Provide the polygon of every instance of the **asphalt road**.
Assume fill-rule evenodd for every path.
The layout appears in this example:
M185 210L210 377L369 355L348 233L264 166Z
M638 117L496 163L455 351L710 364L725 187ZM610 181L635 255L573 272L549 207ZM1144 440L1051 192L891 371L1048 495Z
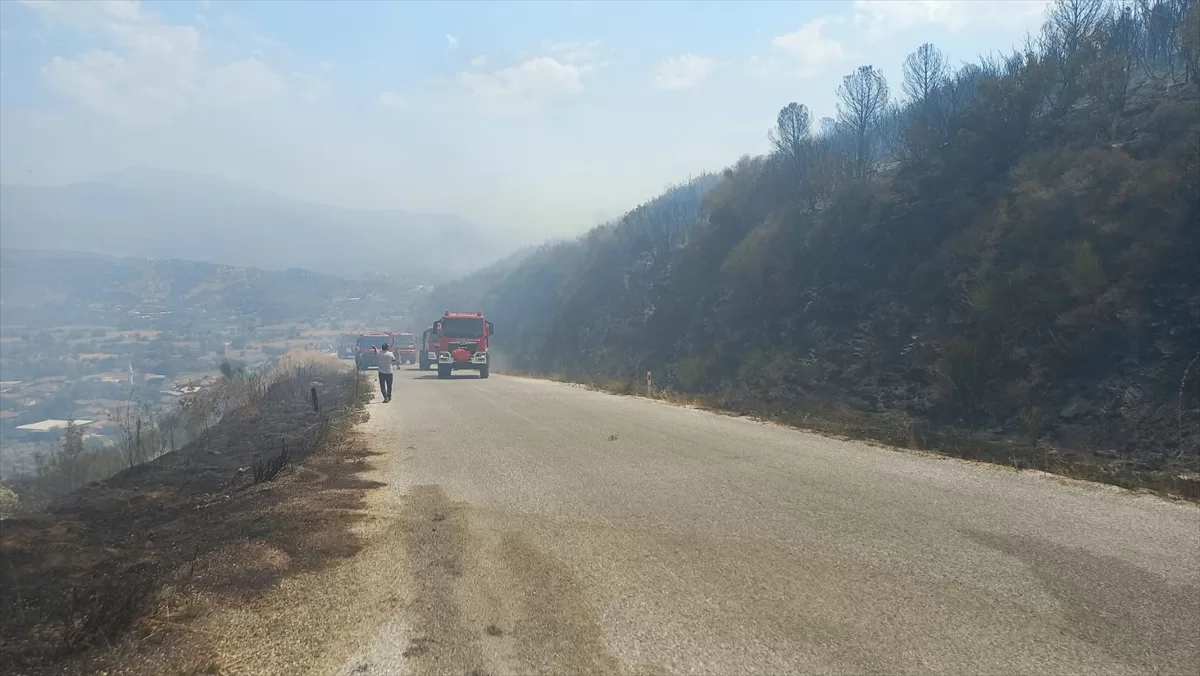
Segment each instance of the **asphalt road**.
M378 674L416 673L490 674L570 673L1141 674L1200 674L1200 508L1044 475L833 440L776 426L559 384L496 376L484 381L466 375L445 381L418 370L397 372L393 402L371 404L366 431L379 455L402 526L393 545L409 573L379 594L399 595L399 610L344 667L343 673Z

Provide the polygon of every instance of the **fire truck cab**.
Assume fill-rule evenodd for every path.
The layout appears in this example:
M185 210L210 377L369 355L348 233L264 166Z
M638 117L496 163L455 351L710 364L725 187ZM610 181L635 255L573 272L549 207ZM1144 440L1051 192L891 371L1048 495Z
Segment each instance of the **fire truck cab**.
M434 325L435 339L437 343L438 378L447 379L454 370L476 370L481 378L488 378L490 369L489 343L494 331L493 323L486 320L481 312L471 313L453 313L446 309L443 316Z

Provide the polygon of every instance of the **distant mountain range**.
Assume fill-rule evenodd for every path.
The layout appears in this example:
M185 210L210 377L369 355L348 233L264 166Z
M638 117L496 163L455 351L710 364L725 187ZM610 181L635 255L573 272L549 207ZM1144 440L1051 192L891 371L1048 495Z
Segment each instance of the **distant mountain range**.
M332 274L357 276L378 271L420 282L444 280L478 268L526 244L503 232L450 214L422 214L397 211L352 210L294 200L217 177L156 169L130 169L101 175L89 181L59 186L0 185L0 236L6 248L33 250L68 250L116 256L181 259L277 270L301 268Z

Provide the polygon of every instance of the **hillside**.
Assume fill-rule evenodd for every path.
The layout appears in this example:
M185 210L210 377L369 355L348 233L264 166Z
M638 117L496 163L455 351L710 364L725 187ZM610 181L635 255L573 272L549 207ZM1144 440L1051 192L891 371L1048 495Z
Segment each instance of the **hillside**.
M206 323L219 326L229 322L249 321L261 325L288 320L314 321L351 312L349 298L376 296L400 298L403 287L355 281L298 269L271 271L191 261L123 258L65 252L24 251L0 248L0 315L6 328L35 328L74 325L113 325L136 329L151 315L157 328L171 325L162 315L178 314L178 321L194 328Z
M551 334L551 323L578 320L580 330L587 333L588 327L602 326L604 331L614 331L613 321L627 311L622 305L631 301L615 290L651 289L663 276L670 252L678 248L699 222L699 211L703 194L721 181L717 175L706 175L674 188L613 223L606 224L577 239L547 244L502 261L435 290L426 305L425 314L433 318L446 309L483 309L503 323L503 359L515 357L529 369L544 366L538 355L545 353L542 344ZM579 374L600 363L579 364ZM585 300L586 293L600 294L595 299ZM573 353L574 348L567 348L564 354Z
M1017 464L1135 483L1145 474L1173 483L1181 470L1200 466L1200 9L1192 2L1149 2L1135 9L1085 2L1060 2L1050 13L1038 47L951 70L936 47L924 44L905 63L903 103L892 103L889 81L870 65L854 70L839 89L839 118L814 135L809 110L797 102L782 108L769 156L743 158L716 180L705 178L669 193L574 242L544 247L510 271L488 271L438 290L428 307L483 307L498 326L499 347L511 368L581 380L637 381L651 368L661 385L730 409L764 414L816 427Z
M62 186L0 185L0 223L6 248L86 251L116 256L197 260L228 265L271 269L302 268L344 276L380 270L421 284L469 272L518 247L520 242L500 231L452 215L344 209L292 200L214 177L160 170L136 169L101 175L90 181ZM447 241L470 242L472 246L455 248L452 255L434 256ZM394 243L380 247L381 235Z

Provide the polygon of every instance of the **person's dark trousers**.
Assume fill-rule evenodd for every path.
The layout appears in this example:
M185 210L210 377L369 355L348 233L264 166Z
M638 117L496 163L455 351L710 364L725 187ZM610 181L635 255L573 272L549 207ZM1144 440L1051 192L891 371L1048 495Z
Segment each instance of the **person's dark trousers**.
M382 395L384 399L390 399L392 395L393 373L379 373L378 375Z

